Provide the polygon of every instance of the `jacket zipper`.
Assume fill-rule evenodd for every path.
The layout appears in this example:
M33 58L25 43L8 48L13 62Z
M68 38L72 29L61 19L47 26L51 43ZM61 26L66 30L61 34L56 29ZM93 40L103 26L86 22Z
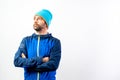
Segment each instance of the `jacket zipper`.
M39 54L39 46L40 40L40 36L38 36L38 40L37 47L37 57L41 56ZM40 74L41 73L37 72L37 80L41 79L40 78Z

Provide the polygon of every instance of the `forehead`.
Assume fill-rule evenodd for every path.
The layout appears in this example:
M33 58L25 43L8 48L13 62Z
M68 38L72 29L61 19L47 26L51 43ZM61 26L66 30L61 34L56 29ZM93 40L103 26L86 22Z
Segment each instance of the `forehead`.
M34 19L38 18L36 19L40 19L45 20L40 16L36 15L35 14Z

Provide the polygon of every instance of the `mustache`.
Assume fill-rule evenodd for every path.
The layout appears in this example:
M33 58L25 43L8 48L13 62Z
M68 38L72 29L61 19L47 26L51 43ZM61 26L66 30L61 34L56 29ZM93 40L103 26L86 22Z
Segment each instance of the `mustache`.
M42 27L46 25L44 24L40 24L34 23L33 26L39 26Z
M35 25L39 26L39 24L35 23L34 22L33 26L37 26Z

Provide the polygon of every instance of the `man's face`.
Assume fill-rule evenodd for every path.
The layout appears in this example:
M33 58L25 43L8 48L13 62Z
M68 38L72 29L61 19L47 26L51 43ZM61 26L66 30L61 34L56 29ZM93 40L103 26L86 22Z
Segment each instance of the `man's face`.
M46 23L42 17L35 15L34 18L34 22L33 26L34 30L39 31L40 31L47 26Z

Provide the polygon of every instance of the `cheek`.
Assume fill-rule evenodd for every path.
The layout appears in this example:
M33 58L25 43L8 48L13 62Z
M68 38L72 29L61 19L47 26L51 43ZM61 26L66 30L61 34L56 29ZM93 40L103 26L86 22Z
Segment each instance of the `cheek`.
M39 20L36 22L39 24L41 24L41 21Z
M38 24L44 24L44 22L40 20L38 20Z

